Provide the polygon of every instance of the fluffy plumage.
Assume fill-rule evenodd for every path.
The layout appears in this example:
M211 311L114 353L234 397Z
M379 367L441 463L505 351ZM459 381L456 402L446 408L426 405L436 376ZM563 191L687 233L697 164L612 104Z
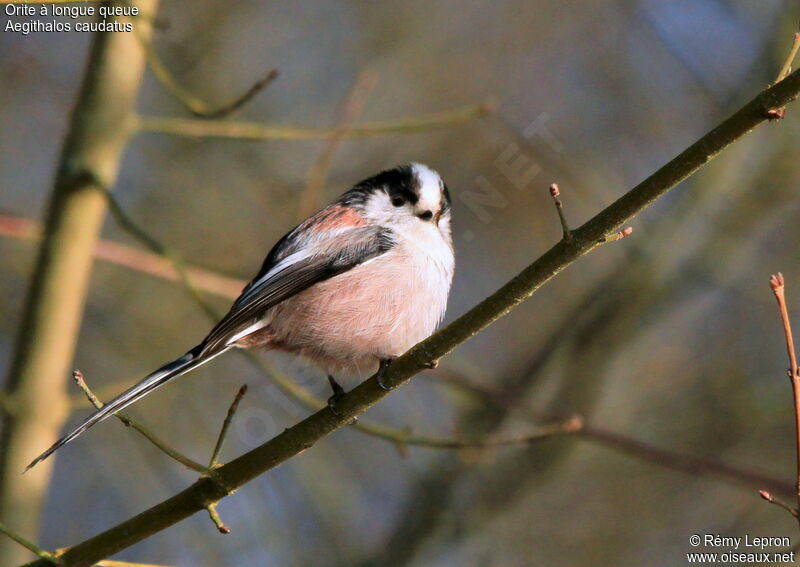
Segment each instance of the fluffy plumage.
M203 341L180 358L165 365L97 411L31 463L30 468L97 423L124 408L165 383L193 369L232 348L262 348L282 350L304 356L329 373L340 370L370 372L381 362L394 358L431 334L443 317L455 267L450 228L450 198L446 187L437 173L426 166L412 163L379 173L357 184L332 204L304 221L283 237L271 250L254 279L247 285L226 316L211 331Z

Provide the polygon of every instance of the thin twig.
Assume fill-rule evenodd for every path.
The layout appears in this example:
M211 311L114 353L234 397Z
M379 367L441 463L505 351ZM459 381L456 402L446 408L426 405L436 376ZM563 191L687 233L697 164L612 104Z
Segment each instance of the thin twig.
M794 509L793 515L800 523L800 368L797 363L793 337L785 296L785 281L783 276L780 272L770 277L770 286L776 298L783 328L789 362L789 368L787 372L792 386L795 415L796 465L796 491L797 505Z
M468 447L503 445L523 445L544 435L538 431L524 436L519 436L498 441L474 440L463 440L452 438L417 435L406 429L398 429L362 420L351 424L353 428L368 435L394 443L400 450L409 446L418 446L427 448L456 449ZM249 361L265 373L283 392L313 411L326 407L326 402L313 395L310 391L276 369L252 352L244 351ZM146 231L128 214L110 193L108 192L109 206L120 227L159 254L165 254L167 247ZM189 290L193 298L214 323L219 318L212 308L200 295ZM180 270L185 260L175 251L165 258L174 264L175 270ZM572 432L573 423L562 426L558 433ZM187 285L187 278L182 278L183 286Z
M756 481L774 486L777 482L752 472L733 468L710 461L699 464L693 457L667 452L621 436L604 432L592 428L582 431L584 438L606 442L610 446L669 468L686 471L696 471ZM409 430L390 427L362 419L351 427L365 434L394 443L398 448L417 445L430 448L457 448L465 443L486 445L485 441L466 442L451 438L439 438L422 435L413 435ZM310 409L317 410L325 406L325 402L315 396L308 390L254 354L247 352L248 358L286 394ZM438 379L467 390L482 400L507 405L517 398L513 392L500 392L467 382L446 372L441 371L432 376ZM116 210L129 220L121 228L133 226L138 228L132 235L137 236L144 234L143 240L154 244L160 251L166 248L151 235L147 234L116 202ZM240 289L246 282L234 280L235 284L229 287ZM157 256L160 261L170 263L171 259L161 256ZM225 295L232 298L238 297L238 289L235 294ZM5 225L0 221L0 235ZM629 228L620 233L629 233ZM117 391L120 387L108 388ZM19 220L11 216L12 221Z
M693 457L667 452L621 436L611 440L604 434L602 441L609 441L611 447L623 450L627 453L673 469L697 471L714 474L719 473L714 462L696 463ZM451 438L434 438L423 435L412 435L409 430L389 427L362 419L352 426L357 430L368 435L395 443L398 447L415 445L432 448L446 448L456 446L464 441ZM325 403L295 381L279 372L257 356L247 353L251 362L255 364L280 387L283 392L312 410L324 407ZM512 392L500 392L466 382L445 372L438 372L433 377L474 393L484 401L488 400L506 405L516 397ZM35 221L0 214L0 233L20 237L32 237L36 235ZM718 465L726 469L720 474L764 484L764 478L759 479L758 474L724 465ZM127 266L154 275L172 280L176 280L174 267L154 272L136 261ZM219 295L234 299L245 284L244 280L232 280ZM146 255L147 263L158 262L166 266L171 266L171 260L163 256L131 249L135 253ZM591 433L599 431L593 428L585 430L583 437L591 440L599 439ZM213 272L202 270L211 278L222 277ZM114 255L100 257L113 262ZM147 241L156 241L152 235L147 235ZM110 245L128 248L113 242L106 242ZM213 291L204 286L197 286L205 291ZM115 386L107 389L116 391L120 388ZM190 278L198 284L197 277ZM164 249L163 244L159 244L159 249ZM623 233L629 233L630 229L626 229ZM484 443L482 440L471 443ZM123 211L126 216L131 216Z
M245 383L238 391L234 399L229 408L225 418L209 462L209 468L212 469L218 465L218 457L220 453L229 428L240 403L247 391L248 387ZM232 530L221 521L215 502L205 505L210 518L219 532L223 534L228 534Z
M113 194L101 185L96 185L97 189L104 195L108 203L108 209L120 227L155 253L164 257L171 262L183 286L189 293L203 308L207 315L215 320L219 320L219 316L202 297L190 279L187 267L180 254L165 246L138 225L134 219L127 213Z
M362 419L350 424L351 428L364 434L392 443L402 452L409 446L433 449L460 449L474 447L485 447L519 445L525 445L545 437L580 431L579 418L573 417L566 420L541 425L537 424L534 430L525 434L493 439L482 439L468 440L451 437L440 437L422 434L414 434L410 428L396 428ZM313 395L309 390L281 372L252 352L244 351L248 359L264 373L284 393L310 410L316 411L327 406L326 402Z
M206 509L212 522L213 522L219 532L223 534L229 534L231 530L229 526L225 525L222 521L217 510L217 503L213 503L206 506Z
M218 463L218 458L222 448L225 438L234 416L242 399L248 390L247 383L241 386L229 408L225 418L215 446L209 462L209 468L215 467Z
M163 255L109 240L100 239L95 245L94 254L97 259L152 276L171 281L181 281L181 277L173 262ZM246 280L233 278L210 270L189 265L185 265L186 276L193 286L201 291L229 299L236 299L246 284ZM41 238L41 225L38 221L0 213L0 236L7 236L12 238L37 240Z
M555 205L562 229L562 240L569 243L573 238L573 234L569 227L565 214L562 201L560 199L560 188L555 182L549 186L549 191ZM631 235L633 231L632 227L627 227L610 235L603 236L598 242L600 244L616 241Z
M230 102L219 107L215 107L193 94L193 92L182 85L169 70L161 59L152 45L151 41L140 36L135 26L134 30L144 51L148 65L159 83L194 115L199 118L211 119L222 118L231 114L241 108L267 87L279 74L277 70L273 69L257 81L242 95Z
M207 110L201 113L195 112L195 114L209 119L225 117L240 109L278 77L279 73L277 69L272 69L266 75L255 82L243 95L227 104L222 106L215 110Z
M771 490L790 495L794 491L791 484L763 473L729 465L708 459L687 455L656 447L625 435L616 433L584 423L575 433L576 437L651 463L660 467L689 474L704 474L747 487L768 486ZM440 380L444 384L464 391L479 403L490 404L500 408L514 408L527 420L533 422L541 422L541 417L533 413L525 404L524 400L514 392L477 384L451 371L428 374L427 376Z
M325 186L327 181L334 157L342 139L342 134L350 123L357 119L361 113L369 95L376 85L377 76L372 70L365 70L359 74L346 98L341 105L335 127L337 131L327 139L321 151L309 170L307 182L299 201L298 212L298 220L302 220L322 206Z
M560 191L559 187L556 183L550 184L549 191L554 202L561 225L563 234L563 240L568 241L572 240L572 234L567 222L563 208L563 205L560 199Z
M794 32L792 46L786 59L773 84L776 84L785 79L791 72L793 60L794 60L800 48L800 32ZM776 120L785 118L785 105L783 106L770 108L767 112L767 114L770 120Z
M170 447L144 426L123 412L116 412L114 415L127 426L132 428L138 432L165 454L186 467L202 474L210 474L212 471L210 469L175 450ZM92 405L97 409L101 409L104 405L95 395L87 384L81 371L75 370L73 373L73 377L76 384L84 393Z
M41 548L34 543L21 536L0 522L0 532L41 558L52 564L57 565L58 561L56 555Z
M766 501L772 504L774 504L782 508L794 517L798 519L798 510L788 505L777 498L773 494L769 492L764 490L760 490L759 495Z
M67 550L60 558L66 567L88 567L95 562L130 546L177 523L232 493L238 488L308 449L320 440L350 422L421 371L433 360L438 360L509 312L573 262L597 247L599 240L623 225L704 165L730 145L767 120L766 109L785 105L800 95L800 73L794 72L783 81L759 94L735 113L573 232L574 243L559 242L499 289L467 312L395 360L382 376L384 388L378 385L376 376L371 377L343 396L337 403L338 416L325 408L304 419L266 442L215 470L216 478L202 477L181 492L137 515ZM28 567L46 565L41 561L30 563Z
M403 119L355 124L337 128L311 128L263 124L250 122L244 122L186 119L163 117L138 117L137 126L140 131L194 137L230 138L248 140L311 140L326 139L334 135L344 138L351 138L390 134L411 133L447 127L476 119L485 116L491 112L493 107L490 103L471 105L433 114Z
M397 445L401 448L410 445L433 449L448 449L487 448L510 446L526 446L545 439L557 436L571 434L580 432L584 426L583 420L578 416L574 416L563 421L558 421L536 427L533 431L524 434L476 440L412 435L409 431L405 436L387 431L382 431L381 436L385 438L392 436Z
M145 428L121 412L114 413L126 426L130 426L137 430L163 452L185 466L209 477L213 477L213 468L218 464L217 459L220 452L229 427L240 402L247 390L247 386L243 385L237 393L228 411L211 457L209 467L205 467L171 448L157 438ZM104 406L87 385L81 372L77 370L73 374L76 383L84 392L92 404L98 409ZM216 503L209 503L205 507L219 532L225 534L230 533L230 528L223 524L216 509Z
M54 468L47 466L30 475L19 475L24 466L24 455L32 450L31 439L48 444L58 438L68 416L69 403L67 391L62 387L65 374L69 372L85 307L91 272L93 247L100 235L105 208L103 200L92 189L91 172L111 181L117 177L130 133L128 126L133 118L145 63L143 54L132 36L126 33L85 33L91 43L70 113L57 163L54 168L55 176L48 199L45 234L33 267L13 349L9 354L3 389L14 398L26 401L13 418L4 422L0 445L0 506L5 521L24 533L35 533L39 526L46 494ZM0 564L13 565L24 552L5 540L0 542ZM136 0L136 7L147 13L156 13L158 0ZM151 26L141 21L138 28L147 34Z
M770 277L770 286L773 291L777 301L785 338L787 352L789 360L789 367L788 374L791 379L800 378L800 368L798 367L791 326L785 299L785 280L781 272Z
M792 484L766 474L736 466L729 465L716 461L659 448L627 436L588 425L576 433L577 438L620 452L663 468L694 475L705 475L748 488L768 486L771 490L790 495L793 491Z
M794 32L792 46L788 55L775 81L777 83L785 79L791 72L793 62L800 48L800 32Z
M97 248L99 258L159 277L180 282L179 266L186 263L181 256L173 251L169 258L162 253L168 248L140 227L112 196L108 194L117 219L125 219L119 226L132 236L158 252L147 252L109 241L102 241ZM418 446L425 448L462 448L465 444L474 446L488 443L481 440L468 441L452 438L413 434L407 429L394 428L365 420L361 420L352 425L356 430L373 437L393 443L399 447ZM265 374L287 395L313 411L326 406L324 402L294 380L280 372L255 354L246 352L249 360ZM236 298L246 283L244 280L234 280L210 271L197 268L186 268L188 279L200 289L232 299ZM25 238L38 237L38 222L7 215L0 215L0 234ZM190 295L206 313L212 308L196 294ZM13 400L0 396L0 402L8 412L13 406ZM84 396L75 396L72 400L72 406L77 408L84 404ZM101 389L110 392L120 391L121 386L111 384ZM209 285L203 282L214 282L218 278L222 285ZM499 444L514 444L511 438ZM133 261L118 261L130 257ZM516 444L525 444L523 439ZM177 258L179 265L173 264ZM498 443L493 440L489 445Z

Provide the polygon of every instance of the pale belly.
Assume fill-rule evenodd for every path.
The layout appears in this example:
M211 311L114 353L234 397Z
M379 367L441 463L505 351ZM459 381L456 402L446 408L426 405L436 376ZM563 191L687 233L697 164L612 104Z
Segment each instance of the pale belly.
M379 359L399 356L434 331L444 313L453 271L452 262L437 262L427 254L411 253L399 247L382 256L335 277L319 283L280 304L270 312L269 331L271 346L305 356L330 373L343 370L365 373L375 371Z

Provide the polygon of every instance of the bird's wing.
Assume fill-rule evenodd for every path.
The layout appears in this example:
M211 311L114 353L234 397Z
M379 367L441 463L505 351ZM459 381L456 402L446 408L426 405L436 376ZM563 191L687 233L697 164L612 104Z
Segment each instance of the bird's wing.
M251 282L235 302L230 311L212 330L198 348L198 354L210 354L227 347L233 342L259 328L258 323L268 309L318 282L334 277L386 252L395 244L391 231L385 228L372 226L356 226L352 227L339 227L334 230L320 231L313 238L306 241L306 246L288 255L282 256L274 251L269 255L275 257L272 267L266 264L263 273Z
M250 283L246 286L234 305L246 298L250 290L283 259L295 253L312 247L322 240L328 240L338 233L348 231L355 228L368 226L366 221L350 207L346 207L339 203L334 203L316 213L301 223L286 234L275 244L266 257L259 271Z

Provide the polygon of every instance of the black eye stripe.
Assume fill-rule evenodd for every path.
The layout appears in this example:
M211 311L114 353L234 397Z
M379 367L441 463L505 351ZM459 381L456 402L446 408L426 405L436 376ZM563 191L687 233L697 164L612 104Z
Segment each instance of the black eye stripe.
M418 196L414 192L407 189L403 187L395 188L390 190L390 194L393 198L393 200L400 199L413 205L418 202Z
M428 210L418 215L419 218L426 221L432 219L433 215L432 211Z
M364 207L371 196L377 193L383 193L389 197L389 202L398 208L406 204L416 206L420 199L421 182L417 173L411 165L403 165L392 169L383 171L376 175L360 182L342 196L340 202L345 205L359 207ZM446 184L440 180L439 185L441 196L441 200L436 213L437 217L450 210L450 195Z

